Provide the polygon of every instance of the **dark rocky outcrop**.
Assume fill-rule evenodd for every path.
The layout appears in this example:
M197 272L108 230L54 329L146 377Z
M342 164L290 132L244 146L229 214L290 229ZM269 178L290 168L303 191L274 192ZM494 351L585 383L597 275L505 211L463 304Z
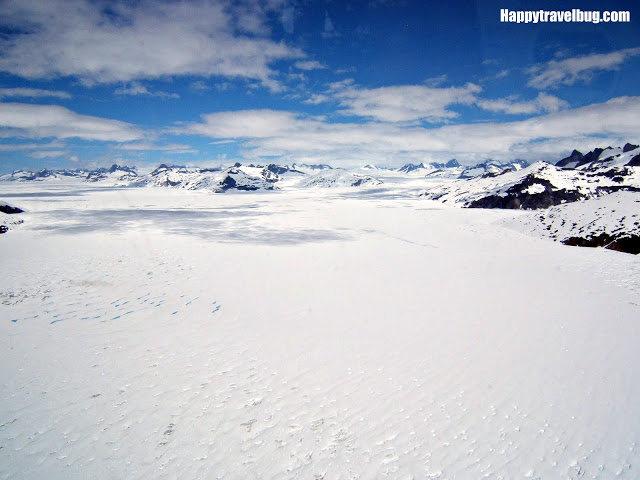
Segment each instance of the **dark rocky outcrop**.
M151 172L152 177L153 176L158 174L169 169L170 167L167 165L163 163L164 164L161 164L155 169ZM172 167L170 168L175 168L173 167Z
M548 180L536 177L535 175L528 175L520 182L507 189L504 195L491 195L471 202L466 206L469 208L487 208L510 209L539 209L548 208L560 204L574 202L584 198L582 194L576 190L556 189ZM529 193L524 190L533 185L541 185L546 189L542 192L538 193Z
M640 147L639 146L630 143L626 143L623 148L623 152L626 153L630 151L632 151Z
M14 214L21 213L25 212L21 209L7 204L0 203L0 212L7 214Z
M597 148L590 152L589 152L583 157L582 161L578 163L577 167L590 163L597 161L600 156L605 149L599 148Z
M226 192L227 190L234 189L241 191L253 191L261 189L268 190L273 190L274 188L270 181L260 178L248 176L248 175L236 167L232 167L227 170L226 176L219 182L220 192Z
M400 172L407 173L420 169L424 169L425 167L423 163L418 164L414 164L410 163L406 164L397 170Z
M236 187L237 183L235 179L232 176L228 175L220 182L220 186L223 191Z
M626 166L633 167L640 167L640 154L639 154L635 156L626 164Z
M12 206L8 204L0 202L0 212L7 214L14 214L23 213L23 210L17 207ZM0 234L6 233L9 229L9 225L0 224ZM23 220L13 220L8 224L18 224L23 223Z
M430 165L431 166L438 169L455 168L460 167L460 165L456 159L452 159L445 163L431 162Z
M265 168L269 171L277 175L281 175L287 173L294 173L303 174L303 172L287 166L281 166L274 164L270 164Z
M631 234L612 235L607 233L601 233L601 234L586 238L578 237L571 237L561 241L566 245L585 247L602 247L609 249L626 253L636 254L640 254L640 236Z
M570 156L563 158L554 165L560 168L573 168L579 164L583 160L584 156L582 153L574 149Z
M600 155L607 149L597 148L592 151L587 153L588 154L582 155L578 150L574 150L570 156L566 158L559 161L556 165L557 167L566 168L577 168L584 165L597 161ZM574 161L576 161L575 165L570 164ZM612 147L607 147L608 150Z
M459 162L455 159L451 159L445 164L445 168L455 168L460 166Z

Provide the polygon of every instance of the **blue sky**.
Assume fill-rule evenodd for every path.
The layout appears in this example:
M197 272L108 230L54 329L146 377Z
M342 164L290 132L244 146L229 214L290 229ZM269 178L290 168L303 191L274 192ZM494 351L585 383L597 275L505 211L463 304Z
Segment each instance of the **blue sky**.
M218 0L150 1L48 0L0 0L0 170L106 166L117 163L147 168L163 163L209 166L232 163L329 163L336 166L389 165L456 159L469 165L487 159L558 160L576 148L586 151L595 147L640 141L640 10L631 2L430 1ZM516 10L630 11L630 23L500 23L500 8Z

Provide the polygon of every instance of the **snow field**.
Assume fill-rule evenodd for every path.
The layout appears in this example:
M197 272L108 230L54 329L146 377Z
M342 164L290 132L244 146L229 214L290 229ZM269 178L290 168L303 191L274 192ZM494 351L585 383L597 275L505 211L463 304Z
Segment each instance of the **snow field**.
M573 248L526 236L501 226L504 220L523 213L453 209L417 198L372 198L345 190L212 195L151 189L50 192L52 197L26 196L28 187L13 187L11 202L26 209L25 223L1 237L0 342L2 377L0 388L0 478L635 478L638 466L640 337L637 257L616 252Z

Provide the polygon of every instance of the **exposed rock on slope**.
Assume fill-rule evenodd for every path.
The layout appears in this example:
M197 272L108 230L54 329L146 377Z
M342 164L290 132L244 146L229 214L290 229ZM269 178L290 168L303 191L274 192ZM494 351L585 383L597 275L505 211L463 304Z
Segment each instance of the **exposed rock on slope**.
M23 210L17 207L8 204L3 202L0 202L0 212L7 214L12 214L21 213L25 212Z
M114 164L109 168L101 168L89 172L86 176L86 181L91 182L95 182L109 179L112 180L121 182L134 181L139 177L135 168Z
M556 163L557 167L570 169L583 168L591 169L606 165L613 166L637 166L637 164L632 164L634 158L640 154L639 146L634 144L626 143L622 149L609 147L605 148L597 148L584 155L577 150L573 150L570 156L562 159Z
M14 215L19 213L23 213L23 210L17 207L8 204L4 202L0 201L0 234L6 233L10 228L12 226L17 225L23 223L23 220L19 218L14 216Z
M505 221L507 225L520 231L537 236L550 238L568 245L592 247L601 247L636 254L640 253L640 195L634 192L621 191L593 199L562 205L516 217Z
M224 192L230 190L252 191L260 189L273 190L275 181L279 178L276 174L266 168L258 167L248 167L256 171L252 176L236 165L225 169L206 169L178 166L168 166L163 164L149 174L145 182L152 185L190 190L206 190L214 192Z
M523 180L506 189L503 193L486 196L468 203L466 207L473 208L527 209L541 209L560 204L573 202L584 198L583 194L576 190L555 187L552 182L544 178L539 178L534 174L526 176Z
M517 171L508 171L496 176L485 175L469 179L443 183L423 193L426 198L473 208L539 209L599 196L622 190L633 191L640 191L640 169L626 165L633 152L624 153L612 151L612 156L603 158L599 155L595 160L576 169L561 168L542 162L538 162L531 166Z

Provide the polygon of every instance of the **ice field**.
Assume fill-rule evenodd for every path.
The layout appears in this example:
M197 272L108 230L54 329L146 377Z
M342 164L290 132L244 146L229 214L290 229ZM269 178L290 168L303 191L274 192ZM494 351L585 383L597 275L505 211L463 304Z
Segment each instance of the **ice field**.
M0 237L0 479L160 478L441 479L634 479L640 474L640 257L606 250L569 247L510 228L524 212L452 208L393 188L369 187L216 194L156 188L107 188L68 183L0 184L0 199L23 208L23 223Z

